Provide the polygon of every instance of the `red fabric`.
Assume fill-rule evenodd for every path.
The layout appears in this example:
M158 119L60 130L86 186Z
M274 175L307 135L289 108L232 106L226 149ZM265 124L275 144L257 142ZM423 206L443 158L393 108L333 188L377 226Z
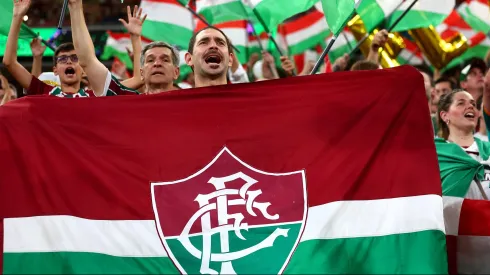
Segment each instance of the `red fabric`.
M440 178L428 107L422 77L418 71L407 65L393 69L325 74L259 82L174 91L148 96L59 99L50 97L24 97L0 108L0 221L0 247L3 247L3 218L42 215L72 215L89 219L154 219L150 181L173 181L186 178L202 169L225 147L255 169L272 173L282 173L304 170L307 184L307 204L311 206L342 200L364 200L432 194L441 195ZM286 186L273 190L278 197L288 194ZM424 247L439 254L441 247Z
M30 95L47 95L53 90L54 86L49 85L40 80L36 77L33 76L31 80L31 82L27 90L27 94Z
M457 236L450 235L446 235L447 256L448 258L448 273L452 275L458 274L457 269Z

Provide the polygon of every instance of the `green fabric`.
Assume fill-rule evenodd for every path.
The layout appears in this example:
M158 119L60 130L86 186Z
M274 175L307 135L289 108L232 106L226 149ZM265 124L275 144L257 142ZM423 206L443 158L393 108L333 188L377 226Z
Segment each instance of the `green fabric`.
M383 10L379 5L376 0L362 0L359 6L356 10L359 15L363 21L367 33L371 33L379 24L385 20L386 15Z
M1 1L0 2L0 16L1 20L0 27L0 34L3 35L8 36L12 19L13 13L13 0L3 0ZM37 37L36 33L24 24L22 24L19 36L20 39L31 39Z
M342 31L348 20L350 20L352 16L355 11L355 4L354 0L321 0L322 5L325 16L329 27L332 32L336 37Z
M476 177L481 180L484 178L484 168L482 164L472 158L457 144L448 142L441 138L436 138L435 142L438 158L440 173L442 184L442 190L443 196L465 197L472 181ZM490 142L484 142L477 138L475 138L478 148L480 156L486 161L490 155Z

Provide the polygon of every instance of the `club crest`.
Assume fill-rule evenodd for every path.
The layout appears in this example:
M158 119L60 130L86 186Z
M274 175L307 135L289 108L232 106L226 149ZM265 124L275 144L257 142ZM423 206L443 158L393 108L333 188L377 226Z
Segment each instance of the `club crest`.
M279 274L284 271L300 239L305 224L307 205L305 172L301 171L286 173L269 173L256 169L242 161L225 147L208 165L196 173L184 179L172 182L152 182L152 200L158 232L167 254L182 274Z

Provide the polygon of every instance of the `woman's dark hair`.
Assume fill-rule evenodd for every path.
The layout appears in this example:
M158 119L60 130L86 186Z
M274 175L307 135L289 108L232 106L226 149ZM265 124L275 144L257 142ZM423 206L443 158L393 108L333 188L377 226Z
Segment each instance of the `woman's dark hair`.
M466 91L463 89L455 89L449 93L445 94L441 96L439 102L437 112L439 131L438 135L446 140L448 139L449 134L449 130L448 126L445 121L442 120L440 113L443 111L448 112L448 111L453 101L455 93L464 92Z

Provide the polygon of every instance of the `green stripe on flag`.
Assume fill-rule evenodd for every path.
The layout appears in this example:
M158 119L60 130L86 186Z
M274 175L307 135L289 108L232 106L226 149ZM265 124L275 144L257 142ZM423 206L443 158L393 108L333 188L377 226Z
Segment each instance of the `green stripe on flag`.
M286 274L391 274L447 274L445 236L444 232L433 230L384 236L320 240L307 241L300 244L285 271ZM304 262L311 263L304 266ZM354 259L353 255L358 255Z
M4 263L3 274L180 274L168 257L120 257L101 254L97 253L79 252L39 252L37 253L4 253L3 261Z
M315 273L320 274L347 273L356 274L373 274L390 273L396 270L398 273L411 274L447 274L447 267L445 257L445 237L444 232L433 230L412 233L373 237L320 240L312 240L300 243L283 274ZM4 253L4 274L165 274L180 274L174 266L169 258L163 257L118 257L95 253L71 252L46 252L44 253ZM352 255L364 255L357 261L352 261Z
M211 24L217 24L226 22L230 21L243 20L247 20L248 18L247 13L243 4L241 1L233 1L226 3L213 6L208 6L197 11Z
M298 43L293 45L289 45L289 54L292 55L300 54L307 50L312 48L322 43L329 34L329 33L328 29L316 35L309 37L309 38Z
M447 14L431 12L409 11L394 28L392 32L396 32L403 31L418 28L424 28L430 25L436 26L443 22L447 16ZM387 20L387 26L391 27L399 17L403 14L404 10L396 10L391 17Z
M180 46L178 47L187 48L189 41L192 36L192 31L186 28L177 25L164 23L155 21L146 21L143 27L142 31L142 35L154 41L164 41L170 44Z
M258 12L260 16L264 21L267 26L271 31L275 29L281 23L285 20L297 14L305 11L311 8L318 0L288 0L286 5L283 0L255 0L255 4L254 9ZM257 29L256 32L260 33Z
M374 0L362 0L357 10L357 12L363 21L366 29L367 33L371 33L376 27L378 25L385 19L386 15L381 7L379 6L378 1Z
M352 16L355 10L355 1L353 0L321 0L323 11L325 15L328 25L330 29L336 37L340 33L344 27L346 23Z

